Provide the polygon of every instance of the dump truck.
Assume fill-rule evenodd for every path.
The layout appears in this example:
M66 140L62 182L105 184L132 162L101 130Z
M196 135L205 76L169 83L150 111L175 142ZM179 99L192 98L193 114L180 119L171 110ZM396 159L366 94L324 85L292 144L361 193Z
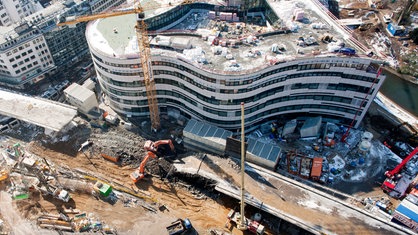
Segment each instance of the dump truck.
M172 222L172 224L166 227L167 231L169 235L178 235L183 234L183 233L192 229L192 225L189 219L185 218L187 219L177 219L176 221Z

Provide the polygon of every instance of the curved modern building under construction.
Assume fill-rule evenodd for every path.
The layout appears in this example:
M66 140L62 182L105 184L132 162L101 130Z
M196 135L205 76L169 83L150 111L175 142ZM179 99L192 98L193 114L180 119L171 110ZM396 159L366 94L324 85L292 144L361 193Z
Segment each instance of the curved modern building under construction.
M146 12L150 38L153 70L160 113L177 112L187 117L201 120L226 129L239 129L241 120L240 102L245 102L245 116L246 126L252 126L269 119L321 116L323 120L348 125L354 120L355 127L361 121L384 80L384 76L377 73L382 62L365 55L366 49L349 35L349 31L338 25L334 24L315 2L282 1L278 2L261 2L248 12L246 24L240 12L234 6L222 7L202 3L166 8L160 8L159 12ZM90 22L86 33L100 85L112 108L121 115L126 117L149 116L149 111L145 88L134 28L136 15L127 15Z

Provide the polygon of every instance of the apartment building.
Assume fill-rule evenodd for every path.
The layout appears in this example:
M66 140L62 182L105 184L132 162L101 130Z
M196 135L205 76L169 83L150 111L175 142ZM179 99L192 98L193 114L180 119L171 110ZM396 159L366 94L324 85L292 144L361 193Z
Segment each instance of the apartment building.
M114 7L117 6L127 3L127 0L89 0L89 4L91 8L91 12L94 13L92 14L102 12Z
M13 87L19 89L24 89L38 80L43 79L45 75L55 67L53 61L49 48L43 35L38 29L31 27L26 22L16 27L2 27L2 30L8 29L9 31L1 32L0 41L0 84L6 86Z
M88 45L85 36L86 23L82 23L69 27L70 26L57 27L56 24L58 18L76 15L87 15L92 14L90 2L84 1L56 1L44 8L40 7L36 8L36 12L32 12L35 8L29 8L29 3L34 1L20 1L14 0L15 7L23 10L15 10L19 23L11 24L8 26L0 26L0 85L18 89L24 89L40 80L53 74L63 68L71 66L89 53ZM95 6L106 5L102 9L106 9L114 7L124 1L100 2L94 1ZM3 8L2 9L5 13L7 7L12 3L12 0L5 4L6 1L1 1ZM32 13L26 16L26 12ZM8 22L15 21L10 19ZM22 11L21 15L17 14ZM22 9L30 9L26 11Z
M11 26L12 24L19 23L23 18L28 16L34 13L43 8L39 1L21 0L1 0L0 3L0 26Z

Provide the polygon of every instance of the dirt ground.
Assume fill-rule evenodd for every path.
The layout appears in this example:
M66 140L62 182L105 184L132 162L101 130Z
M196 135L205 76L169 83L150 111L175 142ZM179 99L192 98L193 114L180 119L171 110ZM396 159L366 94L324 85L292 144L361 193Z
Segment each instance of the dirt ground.
M118 203L112 206L105 202L96 199L90 195L80 194L71 194L74 201L74 207L83 211L90 212L100 216L105 221L112 226L116 227L118 232L124 233L137 232L137 234L166 234L165 227L177 218L189 218L199 234L204 234L208 229L216 227L225 223L228 209L209 198L198 199L185 188L174 186L155 177L150 177L142 180L136 185L140 191L146 191L150 198L153 198L158 204L165 205L167 209L156 213L150 212L140 207L130 208ZM47 149L41 146L37 143L31 142L28 147L28 151L37 155L42 156L58 165L65 166L72 169L81 169L97 176L113 182L117 182L129 188L132 187L129 175L134 169L131 167L121 167L98 156L92 156L89 161L86 156L81 153L73 157ZM41 200L39 203L44 210L51 211L56 210L57 204L62 207L60 201L54 200L52 202L47 200ZM29 207L20 207L25 211Z
M83 125L68 134L54 139L38 134L37 140L27 143L11 138L6 143L2 143L3 147L19 141L24 148L25 152L44 158L59 172L69 172L74 171L83 172L90 176L116 185L129 193L138 195L148 204L158 209L154 212L139 206L132 206L128 207L120 201L113 205L98 199L89 194L77 192L70 192L72 200L68 204L48 196L44 197L38 193L32 193L29 200L12 201L15 208L20 212L13 219L5 220L4 231L10 231L16 218L26 221L35 221L42 214L56 214L68 208L77 209L88 214L92 214L95 218L116 229L119 234L167 234L165 227L178 218L189 218L197 234L209 234L209 229L215 229L233 234L242 234L242 232L235 229L229 230L224 227L229 209L222 200L216 197L211 198L198 193L189 185L182 183L170 183L165 176L169 172L171 164L163 159L151 160L147 163L146 171L149 175L134 185L129 176L138 166L145 154L143 146L145 139L137 135L122 129L111 128L104 130L87 128ZM114 154L123 154L127 164L123 166L101 158L101 153ZM93 141L93 145L84 152L76 151L86 139ZM26 225L18 230L14 227L12 231L26 231L29 235L34 227ZM0 216L7 215L12 208L0 210Z
M129 175L139 164L145 153L143 146L145 138L131 132L122 129L110 128L105 130L99 129L91 129L81 125L70 133L56 138L48 138L39 133L36 141L27 143L21 142L25 151L46 159L59 173L80 172L87 176L108 182L129 193L137 195L154 208L155 212L140 206L127 205L120 201L113 205L98 199L87 193L75 192L70 192L73 200L66 204L50 197L44 197L39 194L34 193L29 200L16 201L6 200L14 206L0 207L0 214L5 222L5 228L15 231L25 231L29 234L48 234L43 231L32 233L36 219L43 214L55 214L70 207L86 213L116 229L119 234L166 234L165 227L178 218L189 218L198 234L210 234L209 229L216 229L225 233L240 234L244 233L231 227L232 231L225 228L226 217L230 208L239 206L236 200L221 197L215 192L200 192L205 190L204 186L196 190L193 185L201 184L197 180L190 182L178 181L176 173L171 170L171 163L163 159L154 159L149 161L146 168L148 175L134 186ZM279 208L285 207L296 216L316 224L322 224L325 220L335 224L336 217L302 207L300 201L315 200L304 193L289 186L267 187L276 180L256 175L248 175L246 181L251 182L247 189L253 195L273 204ZM239 185L238 166L231 161L221 158L208 158L204 161L194 163L194 172L198 168L213 170L219 178L235 185ZM102 158L101 153L125 155L127 160L124 166L116 164ZM77 151L81 144L88 139L93 141L93 145L82 152ZM357 229L368 227L359 221L351 222L344 220L346 225L357 223ZM2 140L3 147L21 141L11 138L6 143ZM179 158L185 160L194 153L189 152L184 154L179 154ZM335 227L335 231L343 231L349 228ZM26 221L20 225L16 228L15 221ZM380 189L376 188L376 193L383 194ZM17 209L10 218L11 211ZM270 226L275 226L275 222L270 222ZM260 177L268 181L260 181ZM280 196L285 197L282 202ZM374 196L378 194L369 193ZM360 195L364 197L370 195Z

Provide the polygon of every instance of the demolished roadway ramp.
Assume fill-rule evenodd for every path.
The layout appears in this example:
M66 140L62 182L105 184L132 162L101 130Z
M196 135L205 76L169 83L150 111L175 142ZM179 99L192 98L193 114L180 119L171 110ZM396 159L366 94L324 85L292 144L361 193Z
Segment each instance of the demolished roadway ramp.
M413 232L386 219L379 218L362 209L328 194L274 172L259 167L253 164L246 163L245 176L246 203L287 221L315 234L413 234ZM193 156L189 156L182 158L180 163L174 163L177 172L182 173L197 174L209 178L218 182L215 188L218 191L231 197L239 200L240 196L239 186L240 178L239 163L234 163L229 159L221 158L207 154L205 158Z
M0 114L11 117L46 128L47 129L55 131L59 131L72 121L72 120L77 114L77 109L75 107L57 102L44 99L27 96L2 90L0 90Z

